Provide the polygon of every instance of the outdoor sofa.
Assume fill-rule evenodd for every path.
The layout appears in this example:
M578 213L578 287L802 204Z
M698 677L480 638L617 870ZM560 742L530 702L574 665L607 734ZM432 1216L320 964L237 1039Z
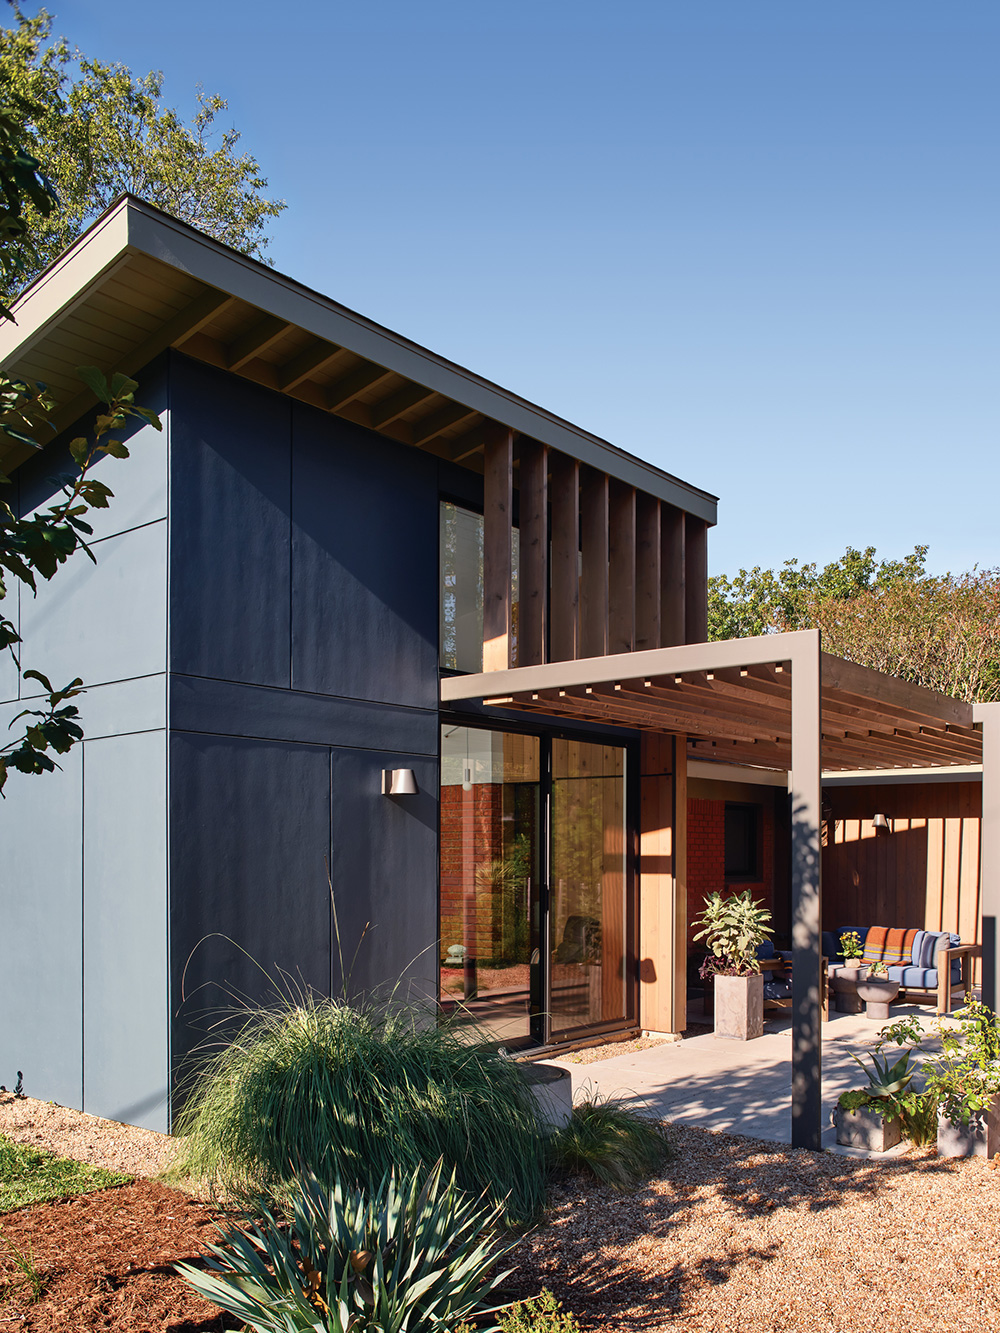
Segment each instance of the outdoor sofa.
M902 928L845 926L833 932L823 931L822 952L829 959L828 970L831 981L850 967L843 957L841 939L844 934L853 931L859 936L863 949L862 966L878 961L886 963L888 980L900 982L900 998L921 1001L933 997L936 1001L938 1014L949 1013L955 996L970 993L972 986L972 961L980 952L979 946L962 942L958 935L948 932L935 932L912 928Z

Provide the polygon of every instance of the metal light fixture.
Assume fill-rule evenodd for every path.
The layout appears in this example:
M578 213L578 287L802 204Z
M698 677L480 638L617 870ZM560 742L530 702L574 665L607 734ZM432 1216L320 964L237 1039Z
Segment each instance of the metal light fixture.
M876 831L880 830L891 831L887 816L883 813L876 813L873 817L873 826Z
M386 769L382 771L382 794L390 796L415 795L419 793L413 769L400 768L402 769Z

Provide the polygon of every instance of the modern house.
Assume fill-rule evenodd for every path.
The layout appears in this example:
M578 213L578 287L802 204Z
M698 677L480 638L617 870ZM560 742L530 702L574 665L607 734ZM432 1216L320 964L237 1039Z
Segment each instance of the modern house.
M81 363L133 374L166 428L133 432L130 462L98 465L116 496L95 534L96 566L80 558L17 607L24 659L59 683L81 674L86 739L50 778L11 780L0 816L3 931L0 1079L21 1068L29 1093L157 1129L169 1128L187 1061L220 1006L285 985L366 992L397 982L414 995L463 1002L509 1046L568 1041L599 1031L684 1029L688 962L688 871L699 851L700 803L722 807L723 881L771 884L776 910L795 940L795 1133L802 1144L818 1139L821 773L976 766L996 740L994 714L822 655L818 632L707 644L707 531L716 521L715 498L131 198L122 198L23 295L0 342L7 371L46 382L62 402L60 427L83 424L95 406L74 373ZM21 513L48 502L67 463L62 436L39 455L6 454ZM982 902L973 911L990 923L995 793L984 777ZM25 708L26 683L0 662L0 718Z

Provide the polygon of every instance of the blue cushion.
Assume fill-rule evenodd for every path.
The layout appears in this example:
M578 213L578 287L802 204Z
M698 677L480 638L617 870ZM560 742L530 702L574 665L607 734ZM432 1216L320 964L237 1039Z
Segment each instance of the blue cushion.
M790 982L777 980L764 981L763 990L764 999L773 1000L790 998L792 994L792 986Z
M910 965L908 966L893 966L888 968L888 978L893 981L897 981L904 987L929 989L936 990L938 985L938 968L924 968Z
M829 959L833 959L841 955L839 936L833 932L827 931L822 931L822 953Z
M758 959L774 959L777 955L772 940L764 940L761 944L757 946L756 953Z

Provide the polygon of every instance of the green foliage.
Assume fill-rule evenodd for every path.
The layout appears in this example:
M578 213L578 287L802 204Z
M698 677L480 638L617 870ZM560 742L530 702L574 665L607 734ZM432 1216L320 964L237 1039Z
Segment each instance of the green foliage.
M580 1333L579 1323L572 1313L562 1311L562 1303L557 1300L551 1290L545 1288L537 1297L516 1303L499 1315L499 1327L502 1333Z
M864 1089L851 1089L841 1094L838 1100L839 1107L848 1112L856 1111L864 1108L871 1104L873 1099L870 1093Z
M491 1044L471 1038L459 1019L430 1024L423 1009L360 1007L308 996L303 1002L250 1012L235 1039L206 1062L182 1115L177 1132L188 1135L179 1169L208 1178L218 1187L243 1200L286 1194L297 1170L310 1170L328 1186L338 1180L373 1190L392 1167L408 1172L443 1159L447 1170L456 1169L459 1186L476 1195L484 1191L516 1221L530 1220L544 1204L544 1151L534 1108L514 1064L499 1056Z
M13 290L24 278L23 270L26 263L37 258L25 213L29 208L37 219L49 219L58 201L52 183L42 174L39 161L24 149L17 117L6 106L0 106L0 272L4 289ZM5 304L0 303L0 317L13 321L13 316ZM31 110L26 104L23 110Z
M629 1188L648 1178L670 1155L670 1148L661 1125L620 1102L595 1096L575 1105L570 1122L550 1136L548 1144L550 1163L555 1170L573 1174L586 1174L617 1189Z
M856 931L842 933L840 940L842 954L845 960L860 960L863 955L863 949L860 937Z
M120 373L109 380L95 367L81 367L79 374L101 403L91 440L79 436L68 447L78 470L62 487L62 499L51 507L20 518L8 501L0 499L0 602L7 596L7 578L16 578L34 593L37 589L36 575L49 581L70 556L80 550L97 563L86 539L94 532L86 517L90 510L106 508L114 493L102 482L88 475L99 457L127 458L130 452L117 434L130 418L138 418L161 430L157 414L135 404L137 382ZM83 691L80 677L59 688L37 669L24 670L22 679L38 681L45 693L42 707L23 710L10 724L30 718L21 735L0 748L0 796L10 771L33 775L51 771L57 766L52 754L66 754L83 736L78 708L71 701ZM36 428L50 406L42 385L0 379L0 439L40 447L28 431ZM21 664L17 646L22 641L13 622L0 615L0 652L8 651L20 671ZM9 480L0 472L0 485Z
M927 1088L936 1098L942 1111L954 1123L968 1124L971 1119L987 1109L1000 1089L1000 1021L992 1011L974 996L955 1015L959 1023L958 1032L942 1023L938 1028L943 1048L941 1055L925 1063Z
M89 1192L127 1182L130 1177L59 1157L32 1146L16 1143L0 1135L0 1213L42 1202Z
M877 560L874 546L862 551L849 547L842 557L820 569L792 558L779 570L741 569L733 579L719 575L709 579L709 638L716 640L819 627L827 652L969 701L991 701L1000 698L1000 570L975 570L960 574L930 575L925 570L927 546L917 546L902 561Z
M257 1333L366 1333L418 1333L423 1330L449 1330L462 1321L496 1311L486 1303L506 1273L495 1273L497 1262L512 1249L517 1239L502 1244L497 1238L501 1210L464 1197L452 1177L443 1181L440 1161L426 1174L422 1167L399 1180L394 1170L375 1188L351 1190L336 1182L328 1189L308 1173L301 1182L287 1233L265 1204L249 1231L224 1232L221 1245L213 1246L207 1272L181 1262L175 1268L199 1294L246 1322Z
M45 162L63 204L58 213L45 212L30 198L24 213L34 242L31 251L22 255L21 284L58 256L86 226L123 192L135 194L245 253L260 257L266 245L265 224L286 206L263 196L267 184L253 155L238 152L240 134L230 128L214 143L216 118L228 108L225 100L198 92L198 108L189 124L162 103L162 73L135 76L125 66L90 60L70 47L64 36L51 41L52 17L43 9L30 18L14 6L14 24L0 32L0 71L18 140L29 154ZM19 285L7 279L5 290L8 301Z
M913 1051L906 1051L890 1066L888 1056L882 1056L878 1048L870 1057L872 1068L867 1070L863 1061L852 1052L851 1057L865 1073L869 1081L868 1094L874 1098L885 1098L898 1094L908 1087L913 1077L914 1072L910 1067Z
M716 891L705 897L705 910L691 923L700 928L693 937L695 941L704 939L713 956L708 965L711 971L736 975L750 975L760 971L757 949L772 932L769 922L771 912L758 901L753 899L749 890L726 898Z
M29 1242L26 1252L22 1250L0 1230L0 1250L6 1250L15 1269L20 1274L21 1284L29 1290L29 1304L38 1301L44 1293L47 1282L35 1266L33 1250Z

